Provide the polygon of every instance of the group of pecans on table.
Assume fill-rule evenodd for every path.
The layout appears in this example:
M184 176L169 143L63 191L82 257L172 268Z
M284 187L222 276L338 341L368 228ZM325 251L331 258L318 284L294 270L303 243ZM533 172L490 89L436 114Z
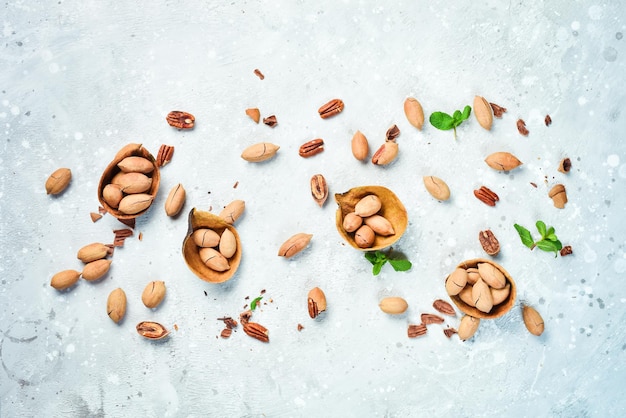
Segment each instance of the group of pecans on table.
M98 195L107 209L91 215L94 222L108 210L121 221L133 227L132 219L146 211L151 205L158 187L158 170L172 159L173 147L163 144L155 161L149 154L129 155L112 163L116 172L107 178ZM507 296L509 287L486 272L479 271L490 266L479 266L475 271L458 269L446 278L445 286L449 295L458 295L465 303L487 312ZM50 285L58 290L65 290L75 285L81 277L89 281L98 281L108 272L114 247L123 244L123 239L132 234L132 230L115 230L115 244L92 243L80 249L77 256L85 265L82 271L65 270L53 275ZM386 236L394 233L393 225L378 213L383 203L375 194L363 197L356 205L353 212L343 218L343 227L347 233L353 233L355 241L362 250L371 247L376 234ZM217 271L229 270L229 259L235 251L237 243L228 228L220 235L207 228L195 231L192 237L206 266ZM399 150L396 140L401 133L396 124L387 129L385 142L372 154L371 162L376 165L387 165L394 161ZM494 117L501 118L506 109L476 95L474 102L474 114L480 126L489 131L492 126ZM251 144L241 152L241 158L252 163L267 161L276 155L281 146L268 142ZM111 292L107 300L107 315L118 324L125 316L127 300L126 294L120 287ZM502 151L491 154L484 160L493 170L510 171L522 165L521 161L511 153ZM307 247L312 238L311 234L297 233L285 241L279 248L278 255L287 258L294 256ZM158 307L165 297L166 287L164 281L151 281L146 286L141 296L143 304L150 309ZM46 183L46 193L54 195L62 193L71 182L71 169L61 168L50 175ZM448 338L457 333L462 341L471 338L478 327L479 319L464 314L457 329L448 326L443 331ZM425 188L436 200L445 201L451 197L450 189L444 180L433 175L422 177ZM240 321L246 334L264 342L269 342L269 331L263 326L250 320L253 311L247 310L240 314ZM408 324L407 334L410 339L426 335L428 325L444 323L444 318L435 313L421 313L421 324ZM314 319L327 310L326 295L318 286L307 294L307 308L310 317ZM182 184L177 184L170 192L165 204L165 213L171 217L176 217L183 207L186 194ZM419 130L423 129L424 115L422 104L410 96L404 103L404 112L410 124ZM138 333L148 339L156 340L169 336L169 332L162 324L143 320L136 327ZM543 319L531 306L522 305L523 322L531 333L539 336L543 331ZM172 111L165 118L169 125L180 130L193 129L196 118L188 112ZM352 155L359 161L365 161L370 153L368 139L357 129L351 140ZM311 194L316 203L323 206L328 196L328 186L322 173L311 177ZM406 313L409 304L401 297L386 297L381 300L379 306L384 313L395 315ZM501 246L491 230L479 231L479 242L488 255L497 256ZM324 152L324 139L318 138L302 143L298 154L305 159ZM341 99L333 99L319 108L318 113L323 120L343 112L344 104ZM226 206L219 216L233 224L243 211L245 202L237 200ZM498 195L483 184L474 193L475 197L492 208L500 200ZM556 208L563 208L568 199L564 185L556 184L548 193ZM450 303L437 298L432 307L442 315L455 316L456 312ZM226 327L222 332L222 338L228 338L238 322L229 317L222 317ZM256 124L261 120L259 108L248 108L245 112ZM559 164L558 171L565 173L570 172L571 160L565 157ZM264 117L262 122L273 128L278 124L276 115ZM520 134L527 136L529 132L524 121L520 119L516 122ZM548 114L545 120L546 127L553 122ZM261 80L265 77L256 69L255 73ZM490 296L476 298L473 293ZM298 330L304 328L298 323Z

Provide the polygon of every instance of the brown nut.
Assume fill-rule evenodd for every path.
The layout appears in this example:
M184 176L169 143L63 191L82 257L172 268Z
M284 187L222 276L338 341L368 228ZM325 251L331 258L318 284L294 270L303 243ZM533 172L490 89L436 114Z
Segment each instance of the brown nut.
M266 327L265 327L260 324L252 322L242 322L244 332L248 335L260 341L265 342L269 342L269 332Z
M126 196L120 201L118 209L121 213L128 215L133 215L137 214L142 213L148 209L151 205L155 197L146 193L138 193L136 194L131 194Z
M508 282L505 287L501 289L497 289L491 288L491 292L493 301L493 305L495 306L505 301L508 297L510 293L511 286Z
M229 270L230 266L227 259L219 252L212 248L202 247L204 248L200 248L199 253L201 259L207 267L215 271L219 272L223 272Z
M138 156L129 156L120 161L117 165L121 171L126 173L133 172L148 174L153 172L155 168L153 162L146 158Z
M147 321L142 321L135 327L138 333L145 338L152 340L159 340L164 338L168 336L170 332L162 325L158 323L154 322Z
M235 253L237 249L237 241L235 236L231 230L225 229L222 234L219 241L219 251L224 257L228 259L232 257Z
M499 242L491 230L487 229L479 232L479 241L481 245L485 252L489 255L494 256L498 254L500 250L500 246Z
M245 112L254 122L258 124L260 120L260 112L258 108L247 108Z
M522 305L522 314L524 323L529 332L534 335L539 336L543 333L545 328L544 321L540 314L533 308L527 305Z
M423 182L428 192L436 199L442 201L447 201L450 197L450 191L448 185L441 179L437 177L433 176L423 176Z
M319 108L318 111L319 114L322 119L325 119L338 114L343 111L344 107L343 101L339 99L333 99Z
M386 297L381 300L379 304L380 309L385 313L395 315L404 313L408 308L408 304L404 298L398 297Z
M83 279L89 281L93 281L98 280L101 278L110 270L111 260L103 259L99 259L86 264L81 274Z
M480 319L473 317L469 315L464 315L461 319L460 324L458 328L458 335L460 339L464 341L469 339L473 337L478 328L480 324Z
M220 235L212 229L206 228L201 228L196 230L191 234L191 238L196 245L200 247L215 247L219 245L220 239Z
M355 205L354 210L355 214L363 218L371 216L379 212L382 206L382 202L380 198L374 194L370 194L360 199Z
M357 215L354 212L350 212L352 213L349 213L345 216L342 224L345 231L348 232L353 232L357 230L363 223L363 218Z
M433 307L438 311L444 314L451 316L455 316L456 314L455 310L454 309L450 303L441 299L438 299L433 302Z
M322 138L318 138L307 142L301 145L299 149L299 154L301 157L308 158L318 154L324 151L324 142Z
M50 286L58 290L64 290L71 287L76 284L80 277L81 273L75 270L66 270L56 273L51 279Z
M323 291L319 287L315 287L309 291L307 299L308 310L310 318L316 318L320 313L325 311L327 304L325 295Z
M185 202L186 196L186 192L183 186L180 183L171 189L164 205L165 211L168 217L174 217L179 214L183 207Z
M116 323L118 323L124 318L126 311L127 300L125 292L121 288L117 288L110 293L107 300L107 313L110 318Z
M489 286L495 289L502 289L506 284L506 279L504 275L494 264L488 263L478 263L477 266L481 279Z
M360 161L364 161L367 157L369 153L369 145L366 137L361 132L357 130L352 139L351 144L352 153L355 158Z
M55 195L59 194L65 190L69 186L72 176L70 168L59 168L52 173L48 178L45 184L46 193L49 195Z
M556 184L558 185L553 186L549 192L549 196L553 201L553 203L556 208L563 209L568 201L565 187L561 184Z
M388 140L382 144L380 148L375 152L371 160L373 164L378 165L387 165L394 161L397 156L398 152L398 144L393 140Z
M502 171L507 171L512 170L518 167L523 164L519 159L512 154L508 152L495 152L486 157L485 161L489 167L495 170Z
M449 295L458 295L465 287L467 283L467 271L462 268L456 268L446 279L445 284L445 288Z
M322 174L316 174L311 177L310 183L311 193L314 200L321 208L324 204L328 197L328 186L326 180Z
M493 121L493 115L492 108L488 101L483 97L479 96L475 96L473 101L474 113L476 119L480 125L482 127L487 130L491 129Z
M355 243L361 248L369 248L373 245L375 238L375 233L371 227L367 225L363 225L355 231L354 238Z
M114 184L107 184L103 189L102 194L102 198L111 208L116 209L119 207L120 202L124 196L122 191L121 186Z
M410 97L405 100L404 105L404 111L408 121L413 126L421 131L424 123L424 112L422 106L418 100L412 97Z
M152 281L147 284L142 293L141 299L144 305L148 308L155 308L161 303L164 298L166 293L166 289L165 285L163 281Z
M297 233L285 241L281 246L278 251L278 255L287 258L289 258L299 253L307 247L311 240L313 235L305 233Z
M394 228L389 220L380 215L373 215L368 217L364 218L364 223L368 226L377 234L383 236L390 236L395 234Z
M245 201L241 200L233 200L220 212L219 217L223 219L228 223L232 225L240 218L243 213L245 209Z
M187 112L181 111L171 111L166 117L168 124L173 127L180 129L192 129L195 124L195 117L191 114Z
M486 282L482 279L479 279L472 287L472 299L476 308L485 313L489 313L493 307L493 299L490 288Z
M101 243L93 243L85 246L80 249L77 254L77 258L81 261L86 264L90 262L104 258L112 252L111 247Z
M558 169L559 172L563 173L567 173L571 170L571 166L572 166L570 158L564 158L564 159L560 161Z
M249 162L260 162L268 160L275 156L277 152L280 148L280 146L270 143L266 142L262 142L251 145L242 151L241 158Z

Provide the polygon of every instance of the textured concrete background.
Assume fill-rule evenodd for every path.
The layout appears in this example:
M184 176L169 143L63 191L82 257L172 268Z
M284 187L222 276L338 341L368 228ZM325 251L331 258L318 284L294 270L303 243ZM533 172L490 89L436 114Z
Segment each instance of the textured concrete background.
M624 59L625 5L620 1L400 1L390 4L368 1L186 2L9 1L1 6L0 115L3 131L0 159L0 361L0 416L229 416L618 416L626 413L622 390L626 345L622 330L626 309L622 281L626 268L624 213L626 173ZM124 226L108 215L93 224L88 213L98 210L97 185L103 170L121 146L138 141L155 154L162 143L176 146L172 163L162 169L161 189L152 209L138 220L135 235L114 253L111 271L98 283L81 282L68 292L57 292L48 285L54 272L82 267L75 254L85 243L113 241L113 230ZM472 341L444 337L441 326L430 326L427 336L408 340L405 329L445 293L442 280L460 261L484 255L476 234L491 227L503 246L496 260L509 271L518 284L518 300L512 311L498 320L484 321ZM395 192L408 208L409 226L394 248L405 253L414 265L408 273L395 272L388 266L375 278L363 254L344 244L335 228L333 194L366 184L382 184ZM221 286L204 283L187 268L181 255L187 212L194 207L215 212L234 199L246 200L246 212L236 225L243 242L243 262L234 278ZM401 107L406 96L418 97L427 114L470 106L476 93L509 109L488 133L472 117L458 129L458 139L427 124L421 133L409 125ZM386 168L358 162L350 154L350 138L360 129L376 150L393 123L400 128L398 160ZM562 258L523 247L512 224L532 226L538 218L553 226L564 244L573 246L574 255ZM270 329L269 345L245 336L240 327L228 341L217 337L223 326L218 317L237 314L265 288L264 303L253 318ZM238 157L245 147L261 140L281 145L277 158L258 166ZM314 234L310 247L289 261L275 255L282 241L299 231ZM105 315L107 295L121 286L129 298L126 320L117 326ZM136 335L135 324L150 319L178 329L165 341L155 344ZM189 192L183 216L168 219L162 207L168 191L180 181ZM43 184L50 173L63 166L73 169L71 187L59 197L46 196ZM165 280L169 292L163 304L152 312L141 304L140 293L150 280ZM493 172L482 160L495 150L513 152L525 165L508 173ZM546 332L539 338L526 332L519 312L522 301L534 305L546 320ZM325 290L330 309L315 321L307 317L306 294L315 285ZM451 187L452 200L440 204L424 191L423 175L441 176ZM307 182L318 172L329 182L331 199L320 209L311 198ZM183 132L166 125L165 114L179 108L197 116L196 129ZM408 313L394 318L379 311L378 300L391 295L404 297L410 305ZM297 155L299 145L313 138L326 140L325 152L306 161ZM321 120L316 109L335 97L345 100L345 111L333 119ZM565 184L570 201L562 211L554 208L546 192L558 182ZM495 208L485 206L471 192L482 184L492 188L502 199ZM276 128L253 124L243 111L258 106L263 116L277 115ZM555 170L563 157L571 157L573 169L567 176ZM518 118L526 119L530 136L520 136L514 124ZM554 121L548 129L542 122L548 112ZM267 76L262 81L252 73L257 67ZM443 324L457 327L460 314Z

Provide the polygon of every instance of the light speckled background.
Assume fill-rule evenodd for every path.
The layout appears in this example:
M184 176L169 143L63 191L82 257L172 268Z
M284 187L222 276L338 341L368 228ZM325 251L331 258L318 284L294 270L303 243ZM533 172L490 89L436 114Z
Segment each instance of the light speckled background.
M3 133L0 160L0 357L0 416L233 416L624 416L626 298L622 283L626 269L624 214L626 173L624 59L625 5L620 1L399 1L392 5L369 1L210 2L202 5L179 1L12 1L1 5L0 118ZM99 207L95 189L103 170L118 149L130 142L141 142L155 154L162 143L176 146L173 161L162 170L161 190L152 209L137 222L136 235L115 251L111 271L100 283L81 282L69 292L57 292L49 286L50 277L59 270L81 267L75 252L93 241L110 242L119 223L109 215L93 224L88 215ZM444 292L442 279L462 260L483 255L476 233L490 227L503 245L497 260L517 279L519 298L512 312L497 320L485 321L472 341L445 338L439 326L430 326L426 338L407 339L406 324L416 322ZM361 253L343 244L335 229L332 197L321 210L309 196L308 181L314 173L323 173L333 194L358 185L381 184L395 191L408 209L409 227L395 248L404 252L415 265L409 273L396 273L386 266L377 278ZM237 225L245 249L237 276L224 285L210 285L196 278L186 267L179 250L186 230L186 215L170 220L162 209L168 190L180 181L189 192L185 209L217 209L234 199L246 200L246 212ZM420 133L406 122L401 104L408 95L418 97L427 112L450 111L470 103L476 93L509 109L488 133L473 118L459 128L458 138L428 126ZM238 331L228 340L216 338L222 327L216 317L240 314L247 295L254 299L262 288L272 300L253 316L270 329L271 343L263 344ZM399 158L387 168L359 163L350 156L350 138L358 128L376 149L393 123L401 129ZM513 227L515 222L530 226L538 219L546 221L575 253L563 259L523 247ZM261 140L282 146L275 160L253 166L238 157L243 148ZM168 340L157 344L141 339L133 328L142 319L180 327ZM315 234L309 248L290 261L275 256L279 245L296 231ZM74 176L69 190L57 197L46 196L43 185L49 174L60 166L71 167ZM512 151L525 165L507 174L491 171L482 160L492 151ZM121 286L129 298L127 318L118 326L104 312L108 293ZM519 313L522 300L537 307L546 320L546 333L538 338L526 332ZM151 312L140 301L141 290L149 280L165 280L169 292L163 305ZM453 193L450 202L438 203L424 191L420 177L433 174L447 181ZM330 309L316 321L307 317L306 292L315 285L325 289ZM411 305L406 315L391 318L377 309L380 297L402 295ZM169 128L164 118L174 108L196 115L197 127L188 133ZM298 145L317 136L325 139L327 151L306 161L297 155ZM320 120L316 108L336 96L346 101L345 111L336 118ZM562 211L553 207L546 191L559 181L566 185L570 201ZM502 197L495 209L481 204L471 192L483 183ZM262 116L277 115L276 128L250 122L243 110L259 106ZM567 176L556 171L559 160L570 156L574 167ZM531 135L522 138L514 126L518 117L526 119ZM555 123L547 129L542 120L548 112ZM255 67L267 75L263 82L252 74Z

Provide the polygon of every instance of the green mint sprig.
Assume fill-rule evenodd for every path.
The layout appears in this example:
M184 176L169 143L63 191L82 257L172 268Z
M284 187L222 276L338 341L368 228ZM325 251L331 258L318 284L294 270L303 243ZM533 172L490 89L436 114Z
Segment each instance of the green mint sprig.
M395 271L407 271L412 267L412 263L406 259L396 258L391 256L390 253L385 253L378 250L374 252L366 252L364 257L374 265L372 271L373 275L378 275L381 270L383 265L388 262L392 266Z
M536 247L543 251L550 252L555 252L555 258L557 257L558 253L562 248L562 244L556 235L554 227L547 228L545 223L539 219L536 223L537 230L541 236L541 240L534 241L530 231L522 226L514 223L514 226L518 233L523 244L532 250Z
M443 130L447 130L454 129L454 138L457 139L456 129L461 123L469 118L471 111L471 107L466 105L463 111L457 110L451 115L443 112L433 112L430 116L429 120L432 126L438 129Z
M251 301L250 305L250 309L253 311L256 309L259 303L263 298L264 297L260 296Z

